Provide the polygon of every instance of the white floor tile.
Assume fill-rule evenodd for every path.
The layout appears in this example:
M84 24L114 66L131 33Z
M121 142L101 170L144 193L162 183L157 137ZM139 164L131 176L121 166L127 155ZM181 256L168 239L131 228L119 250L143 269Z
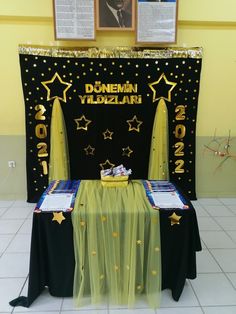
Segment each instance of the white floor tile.
M12 206L14 203L14 201L0 200L0 207L5 207L6 208Z
M209 217L198 217L198 222L199 230L202 231L211 231L209 230L215 231L222 230L222 228L215 222L213 218Z
M5 212L6 210L7 212L7 208L3 207L0 207L0 218Z
M215 218L217 222L224 230L231 231L236 230L236 217L217 217Z
M21 227L18 232L20 234L31 234L32 228L32 221L34 220L30 219L26 219L22 226Z
M80 307L80 310L99 310L106 309L108 305L106 304L108 303L101 304L97 304L95 305L91 304L91 299L89 298L84 298L83 303L84 305ZM77 309L73 301L73 300L72 296L71 298L64 298L63 301L62 306L62 310L75 310Z
M221 201L219 199L213 198L199 198L198 201L201 205L203 205L204 208L204 205L222 205Z
M224 272L236 272L236 249L213 249L211 250L210 250L212 254L215 258Z
M236 248L235 243L224 231L201 231L200 236L203 241L208 248Z
M9 278L16 277L26 277L28 273L29 265L29 253L5 253L1 256L0 261L0 278L4 278L9 277Z
M198 274L198 276L195 280L191 281L191 283L199 301L201 306L212 306L225 305L223 306L230 305L236 305L236 290L232 286L228 279L224 274L220 273L218 274Z
M219 205L205 205L204 207L207 212L208 212L210 216L217 217L217 216L221 217L223 216L228 217L234 216L234 213L229 209L225 206Z
M236 312L236 306L223 306L221 307L203 307L204 313L207 314L235 314Z
M204 250L200 252L198 252L197 257L197 272L200 273L211 273L222 272L221 268L219 266L208 250Z
M109 314L155 314L155 310L151 309L110 309L109 312Z
M226 233L230 236L232 240L236 243L236 231L227 231Z
M12 205L12 207L29 207L33 210L35 208L36 204L34 203L30 203L23 200L16 200Z
M180 308L163 308L156 310L156 314L203 314L203 312L200 307L182 307Z
M236 273L226 273L226 275L229 279L233 285L236 290Z
M32 210L31 208L26 206L27 207L14 207L8 208L8 210L3 214L1 218L6 219L23 219L27 218L30 213Z
M1 279L0 277L0 313L6 311L4 312L9 312L13 310L13 307L9 305L9 303L12 299L16 298L19 294L22 286L24 282L24 279L22 278L5 278Z
M14 236L15 235L1 235L0 233L0 254L4 252L10 243Z
M236 205L236 198L219 198L219 202L220 200L223 204L228 205Z
M24 222L24 220L20 219L12 220L4 219L0 219L0 234L13 234L17 233L17 232L23 224Z
M12 241L8 247L6 251L8 253L28 252L30 252L30 247L31 235L29 234L17 234Z

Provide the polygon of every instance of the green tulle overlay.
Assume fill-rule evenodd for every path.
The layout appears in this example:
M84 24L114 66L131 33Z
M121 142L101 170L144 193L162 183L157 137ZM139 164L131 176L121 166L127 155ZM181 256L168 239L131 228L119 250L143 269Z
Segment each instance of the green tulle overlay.
M147 198L142 182L138 180L131 181L126 188L107 188L102 186L100 180L85 180L81 182L72 215L72 219L74 234L75 260L76 261L74 281L74 298L76 306L82 306L86 296L90 296L92 304L97 304L104 301L104 298L108 298L110 304L124 304L131 308L140 299L145 298L151 308L155 308L160 306L161 275L160 229L159 224L159 211L152 208Z

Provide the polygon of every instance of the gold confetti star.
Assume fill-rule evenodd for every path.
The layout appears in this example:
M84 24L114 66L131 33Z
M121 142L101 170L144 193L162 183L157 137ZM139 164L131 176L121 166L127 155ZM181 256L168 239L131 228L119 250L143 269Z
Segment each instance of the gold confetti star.
M63 216L63 212L55 212L53 213L53 217L52 221L57 221L60 225L64 219L65 221L65 217Z
M91 254L94 256L96 256L97 252L96 254L96 251L92 251Z
M138 240L136 241L138 245L141 245L142 244L142 240Z
M119 237L119 233L117 232L112 232L112 237L116 238Z
M75 121L77 126L76 130L82 130L80 129L87 131L88 129L88 125L93 121L86 119L87 118L83 115L79 118L73 120Z
M157 275L157 271L156 270L152 270L151 272L153 276L156 276Z
M168 217L171 221L171 226L175 225L176 224L180 224L179 220L183 217L182 216L178 216L175 212L170 216Z
M106 131L102 133L105 141L105 139L109 139L112 140L112 136L114 132L112 132L107 129Z
M45 88L47 91L47 101L57 98L63 101L64 102L66 102L66 93L68 89L73 85L69 83L63 81L57 72L56 72L52 78L51 80L46 81L42 81L41 83ZM58 95L50 95L53 94L52 89L53 91L53 86L55 90L56 89L55 87L59 88L61 91L63 96L62 97ZM51 88L49 87L51 84ZM64 84L64 89L63 87Z
M103 169L101 170L113 168L115 165L116 164L112 164L108 159L103 163L100 163L100 167Z
M84 149L86 153L86 155L94 155L95 148L94 148L89 145L85 148Z
M106 222L107 221L107 217L106 216L102 216L101 219L102 222Z
M167 79L164 73L162 73L162 74L157 81L153 82L148 84L151 89L153 92L153 97L152 99L153 103L157 101L161 98L170 102L171 100L171 93L177 84L177 83L169 81ZM161 91L162 93L159 92ZM161 85L161 89L160 87Z
M133 152L130 148L129 146L125 148L122 148L123 151L122 156L125 156L130 157L130 156Z
M143 122L138 120L135 114L134 117L130 120L125 121L128 123L129 127L128 131L133 131L140 132L140 126L141 126Z
M83 227L84 227L86 223L84 222L86 221L80 221L80 226Z

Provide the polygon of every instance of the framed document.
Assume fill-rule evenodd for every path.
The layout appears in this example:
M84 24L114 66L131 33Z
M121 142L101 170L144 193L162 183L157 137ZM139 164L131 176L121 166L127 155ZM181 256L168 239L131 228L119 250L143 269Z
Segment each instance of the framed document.
M54 14L54 22L55 38L58 40L95 40L95 4L94 0L53 0Z
M96 0L96 13L97 29L99 30L126 31L135 30L135 0Z
M137 43L175 43L176 41L177 24L178 8L178 0L137 0L137 15L136 38Z

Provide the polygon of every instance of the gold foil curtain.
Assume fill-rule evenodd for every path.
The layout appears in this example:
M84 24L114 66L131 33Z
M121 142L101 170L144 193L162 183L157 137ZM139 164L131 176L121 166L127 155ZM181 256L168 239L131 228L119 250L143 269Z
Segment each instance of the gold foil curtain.
M49 183L53 180L66 180L70 178L69 169L69 155L67 141L67 135L66 130L63 113L61 107L60 102L57 97L54 101L53 105L51 121L50 138L50 150L49 173Z

